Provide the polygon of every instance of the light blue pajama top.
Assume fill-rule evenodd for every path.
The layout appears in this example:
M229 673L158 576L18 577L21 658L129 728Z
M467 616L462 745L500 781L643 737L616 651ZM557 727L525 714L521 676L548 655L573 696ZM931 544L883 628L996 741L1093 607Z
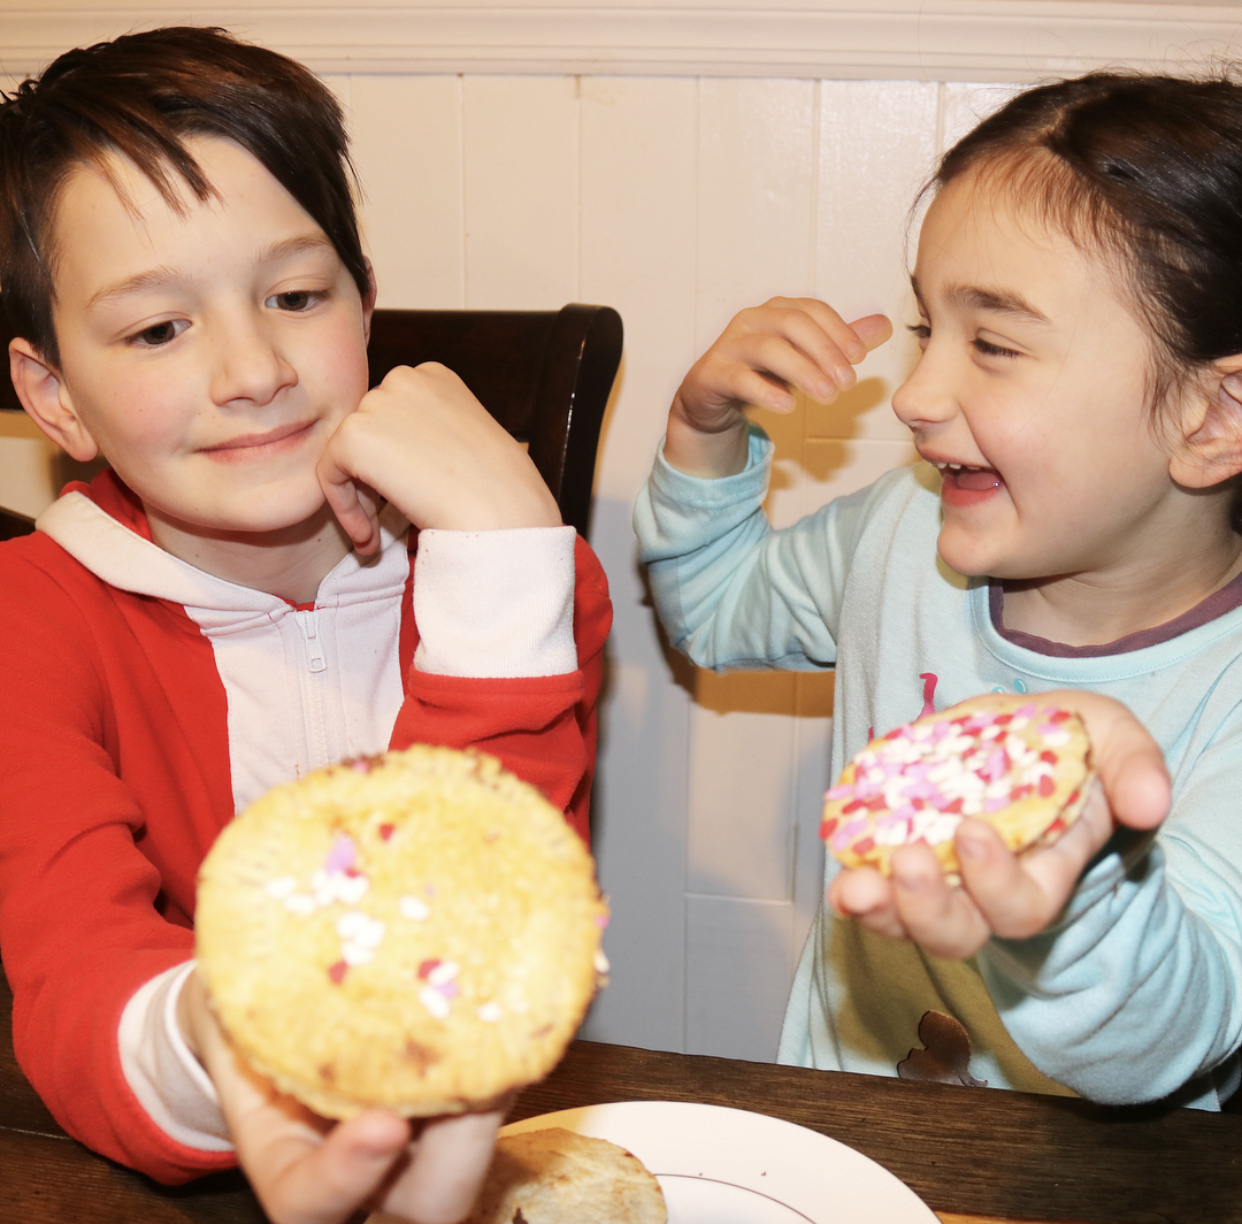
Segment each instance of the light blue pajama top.
M1015 645L992 626L987 580L963 578L938 560L938 475L927 465L893 471L859 493L835 500L788 529L772 530L762 511L772 446L753 429L749 466L741 474L709 481L680 474L660 457L635 509L635 522L659 614L674 644L701 667L837 669L831 772L834 777L871 736L916 718L933 688L937 711L979 693L1085 688L1114 697L1134 711L1162 747L1173 781L1173 809L1155 840L1120 832L1086 871L1061 920L1037 937L1021 941L994 939L969 962L939 960L908 944L870 935L822 903L798 965L784 1024L778 1060L805 1066L889 1075L919 1042L917 1024L928 1009L952 1015L967 1028L973 1048L971 1073L995 1086L1081 1095L1105 1103L1133 1103L1175 1096L1180 1102L1213 1109L1237 1087L1242 1036L1242 606L1152 647L1092 657L1056 657Z

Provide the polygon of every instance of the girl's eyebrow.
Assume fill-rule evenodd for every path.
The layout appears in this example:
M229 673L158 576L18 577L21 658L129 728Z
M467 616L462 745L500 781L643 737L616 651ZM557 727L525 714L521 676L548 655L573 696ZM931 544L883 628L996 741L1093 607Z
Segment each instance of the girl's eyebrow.
M1038 324L1049 325L1050 319L1028 303L1016 292L982 287L962 285L949 285L945 291L944 297L951 305L1015 317ZM923 298L916 278L911 275L911 286L919 306L923 308Z

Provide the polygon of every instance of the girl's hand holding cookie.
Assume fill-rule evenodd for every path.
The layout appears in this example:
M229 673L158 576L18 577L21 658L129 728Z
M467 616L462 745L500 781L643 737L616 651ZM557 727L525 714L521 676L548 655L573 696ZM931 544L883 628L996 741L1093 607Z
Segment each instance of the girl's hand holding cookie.
M1095 693L1071 692L1038 694L1039 705L1075 710L1088 730L1094 774L1077 818L1052 841L1024 853L1011 850L998 830L981 819L962 819L953 839L961 886L942 867L943 856L923 842L896 846L886 858L886 873L871 865L841 872L830 886L828 899L835 908L877 934L911 940L933 955L958 958L974 955L991 937L1026 938L1046 928L1065 907L1085 866L1106 843L1119 825L1145 831L1156 828L1166 815L1170 799L1170 783L1161 752L1143 726L1121 704ZM979 698L980 708L997 699L1012 704L1013 698Z
M327 443L317 471L326 498L359 553L369 555L379 546L378 513L383 502L392 502L416 527L469 531L562 525L557 504L523 447L495 421L455 373L433 362L414 367L397 367L364 396L357 410L344 419Z
M746 461L745 407L751 405L776 411L790 411L794 404L792 388L826 404L856 381L852 367L892 335L891 323L883 315L871 315L847 325L833 308L813 298L777 298L739 313L685 377L670 410L665 456L670 464L693 475L715 477L740 472Z

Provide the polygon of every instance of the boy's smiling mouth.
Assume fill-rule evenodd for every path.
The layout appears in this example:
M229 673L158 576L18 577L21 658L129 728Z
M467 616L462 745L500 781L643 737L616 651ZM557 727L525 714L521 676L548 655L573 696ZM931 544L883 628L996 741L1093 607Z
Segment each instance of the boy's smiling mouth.
M283 444L296 445L314 427L315 421L299 421L267 431L243 435L225 441L200 448L200 453L224 460L246 458L258 452L269 452Z

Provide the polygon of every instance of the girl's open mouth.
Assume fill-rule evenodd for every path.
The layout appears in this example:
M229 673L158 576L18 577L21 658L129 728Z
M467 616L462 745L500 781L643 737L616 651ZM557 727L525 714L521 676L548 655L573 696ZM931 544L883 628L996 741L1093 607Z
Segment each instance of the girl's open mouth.
M962 507L974 505L988 498L1003 487L1003 480L995 469L988 467L977 467L946 463L935 463L942 476L942 500L949 505Z

